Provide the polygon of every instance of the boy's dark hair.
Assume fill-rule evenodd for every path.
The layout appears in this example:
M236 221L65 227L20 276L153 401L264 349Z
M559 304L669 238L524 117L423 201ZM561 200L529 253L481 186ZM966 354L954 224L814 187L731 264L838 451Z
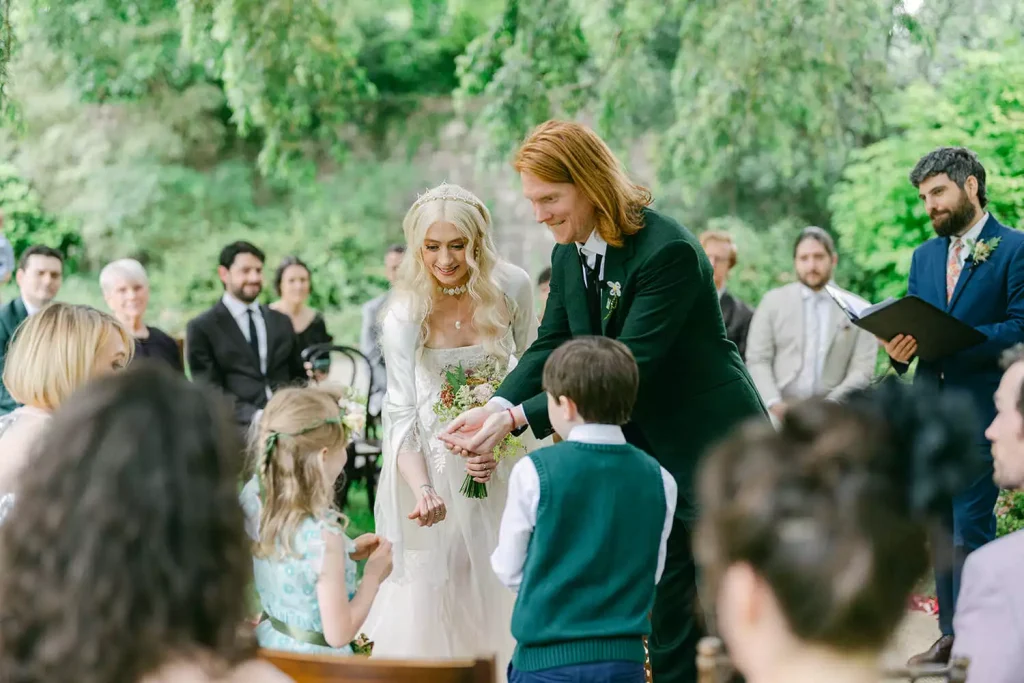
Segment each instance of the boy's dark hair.
M219 265L225 268L230 269L238 255L243 254L251 254L258 258L264 264L266 259L264 252L254 245L246 241L236 241L224 247L220 253L219 260Z
M936 175L945 174L963 191L968 176L975 176L978 185L977 194L979 205L983 208L987 205L986 184L986 172L976 153L964 147L940 147L927 154L919 160L909 175L910 181L915 188L919 187L922 182Z
M551 267L547 267L540 272L537 281L537 286L539 286L550 282L551 278L551 274L552 270Z
M823 246L830 257L835 257L837 252L833 238L826 230L816 226L808 226L799 233L794 243L793 251L794 259L801 243L807 239L811 239L817 241Z
M637 396L639 384L638 366L629 348L621 342L601 336L586 336L575 338L561 345L548 358L543 369L543 389L556 398L564 396L575 402L580 415L588 423L623 425L629 421Z
M21 255L18 264L18 269L23 271L27 268L29 257L36 255L55 258L64 263L64 256L59 250L45 245L32 245L25 250Z

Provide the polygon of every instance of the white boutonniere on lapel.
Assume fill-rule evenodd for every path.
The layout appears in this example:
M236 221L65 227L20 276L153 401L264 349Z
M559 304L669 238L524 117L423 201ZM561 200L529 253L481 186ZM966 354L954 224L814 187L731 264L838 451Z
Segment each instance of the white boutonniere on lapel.
M998 246L1002 238L997 237L989 241L981 239L971 242L969 255L975 267L985 262Z
M609 289L608 298L606 304L606 314L603 320L608 320L616 308L618 301L622 293L622 287L620 282L615 281L606 283Z

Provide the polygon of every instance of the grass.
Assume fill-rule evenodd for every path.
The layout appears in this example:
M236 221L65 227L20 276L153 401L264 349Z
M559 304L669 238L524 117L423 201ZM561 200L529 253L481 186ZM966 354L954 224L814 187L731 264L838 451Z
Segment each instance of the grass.
M374 523L373 512L369 507L367 493L364 482L353 482L350 489L347 504L343 512L349 520L347 531L348 535L353 538L365 533L372 533L375 527Z

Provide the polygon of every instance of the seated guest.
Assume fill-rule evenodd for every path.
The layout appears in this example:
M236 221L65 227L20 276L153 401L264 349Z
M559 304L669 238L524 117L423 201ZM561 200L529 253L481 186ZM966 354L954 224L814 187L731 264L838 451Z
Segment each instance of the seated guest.
M1024 588L1020 580L1021 567L1024 562L1024 531L1017 531L990 543L969 555L964 566L954 621L956 637L952 651L954 655L970 659L969 679L990 683L1017 683L1024 675ZM1004 363L1006 370L995 396L996 416L986 432L986 437L991 441L995 484L1004 489L1017 490L1024 488L1024 346L1019 345L1006 352Z
M53 302L19 327L8 352L9 362L4 370L3 379L13 398L22 405L11 413L0 418L0 500L0 512L12 503L18 479L35 443L46 428L52 413L91 378L122 369L130 361L133 351L132 338L125 328L110 316L90 307Z
M105 301L115 316L132 334L135 339L135 358L153 358L165 362L177 371L184 371L181 355L177 341L158 328L145 325L143 321L149 301L150 291L147 274L141 263L132 259L121 259L104 266L99 278Z
M280 299L270 304L270 308L286 315L290 318L296 335L297 350L301 353L312 346L332 343L333 337L328 333L323 316L316 310L307 305L312 286L311 273L307 265L295 256L289 256L282 261L275 274L274 289ZM317 380L326 379L330 366L330 358L326 355L317 359L314 366L308 369Z
M838 681L872 683L880 679L880 655L904 617L909 593L929 568L926 524L937 522L961 479L972 470L974 428L968 399L887 381L877 388L856 390L841 404L819 398L795 404L783 418L778 431L764 423L746 425L708 456L700 478L701 519L695 546L718 627L734 665L749 683Z
M292 323L300 352L305 349L317 344L330 343L334 338L328 333L324 319L320 312L308 306L312 286L311 273L307 265L295 256L289 256L282 261L275 274L274 289L280 299L270 304L270 308L288 316Z
M379 414L381 401L386 391L386 370L379 337L380 331L379 319L390 292L384 292L362 306L362 325L360 343L360 349L370 362L372 375L370 392L368 398L369 411L375 415ZM390 286L397 281L400 266L403 261L406 249L404 244L394 244L389 247L385 256L385 276Z
M538 277L537 285L538 291L538 299L540 308L538 316L538 320L542 320L548 297L550 290L551 268L550 266L543 269Z
M237 492L240 441L229 412L220 399L161 364L151 362L92 383L63 404L38 446L36 464L23 475L19 498L0 530L0 596L5 616L0 622L0 680L39 683L54 681L158 683L263 683L289 680L270 665L254 661L255 642L242 628L247 615L246 587L251 579L251 564Z
M677 497L677 482L652 456L627 443L621 427L629 421L639 386L639 371L630 349L620 342L604 337L580 337L564 343L549 356L542 373L551 424L564 441L535 451L515 464L510 476L507 502L500 526L498 545L490 560L497 578L518 593L510 626L517 643L508 674L509 683L554 680L644 682L644 636L649 635L655 588L663 570Z
M727 290L727 283L730 272L737 262L737 247L729 233L711 230L700 233L700 242L713 267L713 278L718 292L720 305L728 339L736 344L741 357L745 358L747 336L753 313L752 308Z
M252 450L254 475L243 489L241 499L254 549L255 585L264 611L256 632L261 647L289 651L348 655L382 582L391 573L391 543L370 533L351 541L345 534L347 519L333 508L334 486L347 461L346 447L353 432L361 431L365 423L365 407L347 399L347 393L322 387L283 389L271 399L262 415ZM357 560L367 560L362 579L357 588Z
M59 251L42 245L34 245L25 250L21 255L15 277L21 295L0 307L0 374L4 369L8 347L15 331L22 322L51 302L57 295L61 286L63 271L63 257ZM17 407L17 402L10 395L6 387L0 384L0 416L9 413Z
M872 334L853 325L824 288L831 283L838 256L833 239L825 230L812 226L800 231L794 245L794 264L798 281L770 291L764 295L750 322L745 361L757 387L774 420L780 420L790 404L820 394L836 400L856 388L868 386L874 374L879 343Z
M14 273L16 266L16 261L13 248L10 242L4 235L4 215L0 211L0 286L6 285L10 280Z
M192 377L218 387L233 399L236 422L245 429L257 418L276 388L306 378L292 325L288 317L256 302L262 290L264 253L252 244L240 241L228 245L221 251L218 275L226 291L217 304L188 323L186 331L186 354Z

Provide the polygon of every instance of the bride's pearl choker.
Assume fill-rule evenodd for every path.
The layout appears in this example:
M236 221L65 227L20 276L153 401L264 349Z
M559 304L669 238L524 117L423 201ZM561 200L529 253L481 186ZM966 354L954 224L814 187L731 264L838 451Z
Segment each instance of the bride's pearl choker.
M465 293L468 289L466 284L464 284L459 286L450 288L446 287L438 287L443 294L451 296L457 296Z

